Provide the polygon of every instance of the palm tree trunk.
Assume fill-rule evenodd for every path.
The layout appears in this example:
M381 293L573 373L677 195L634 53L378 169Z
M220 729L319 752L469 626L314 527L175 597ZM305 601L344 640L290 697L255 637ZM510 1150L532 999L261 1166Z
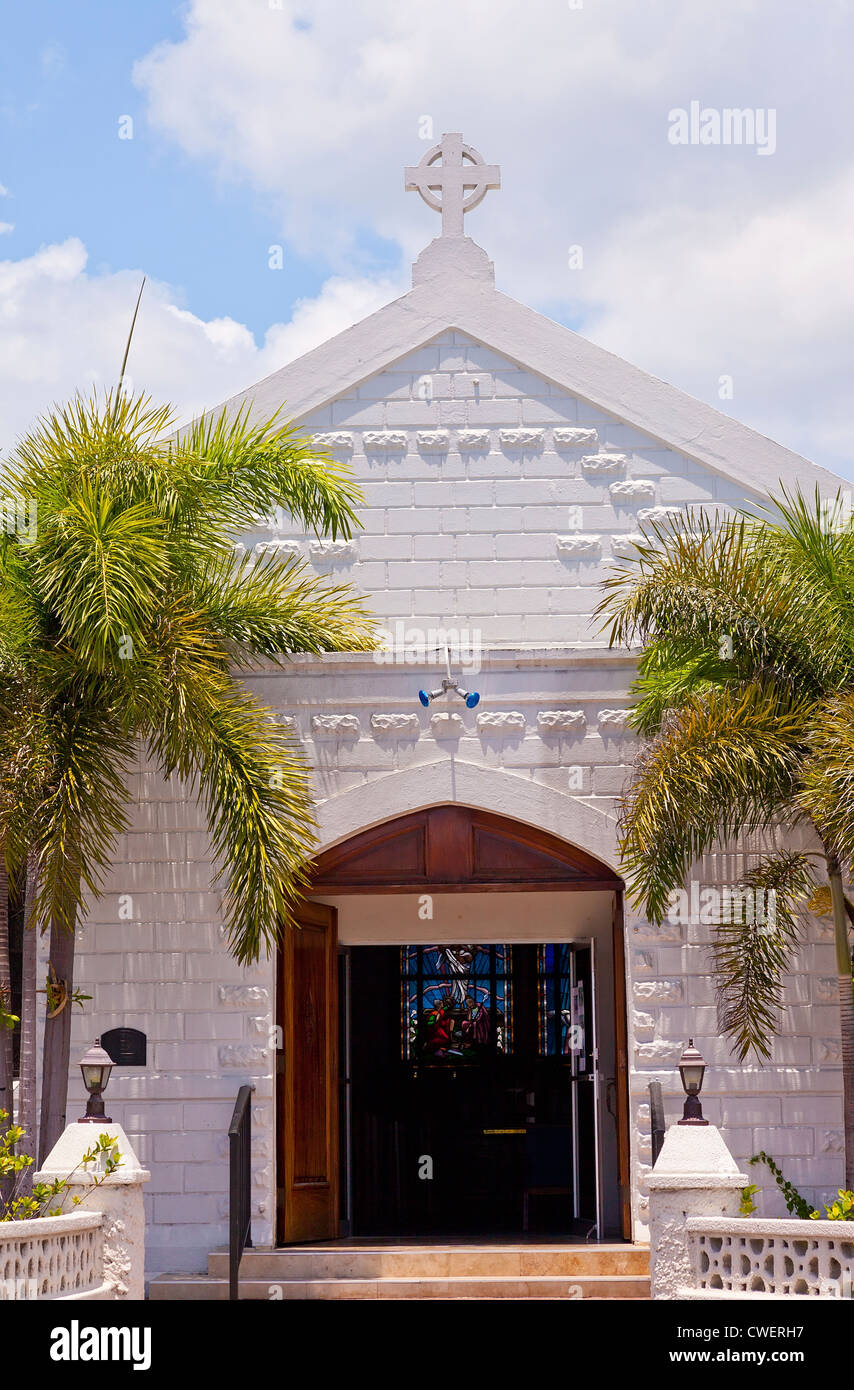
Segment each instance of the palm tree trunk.
M845 1188L854 1190L854 983L848 935L848 922L840 864L834 855L828 855L828 868L833 912L840 1008L845 1164Z
M50 948L50 961L56 981L65 988L66 1004L56 1016L45 1020L41 1109L39 1132L39 1167L44 1161L65 1128L66 1120L69 1065L75 940L75 933L61 928L54 921L51 925Z
M38 883L38 869L36 856L32 852L27 856L22 963L21 1049L19 1073L18 1122L25 1132L17 1147L17 1152L36 1158L36 1055L37 1021L36 1017L38 934L33 922L33 911ZM19 1181L21 1195L29 1195L32 1184L33 1164L21 1173Z
M9 880L0 844L0 1005L7 1010L11 1010L11 975L9 925ZM14 1122L13 1083L13 1031L0 1021L0 1110L8 1111L10 1124Z
M0 846L0 1005L7 1009L11 1009L11 969L9 945L9 912L8 877ZM3 1131L14 1122L13 1075L13 1063L12 1030L6 1027L4 1022L0 1020L0 1111L6 1111L9 1117L8 1121L0 1124ZM0 1210L12 1196L13 1178L8 1177L0 1181Z

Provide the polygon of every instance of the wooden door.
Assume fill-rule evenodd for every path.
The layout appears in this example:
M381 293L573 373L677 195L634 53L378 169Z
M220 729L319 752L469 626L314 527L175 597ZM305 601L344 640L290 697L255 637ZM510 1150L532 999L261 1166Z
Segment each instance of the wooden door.
M278 1011L282 1045L277 1061L278 1152L278 1238L281 1243L334 1239L338 1234L337 924L337 914L334 908L307 902L300 907L295 924L285 930L279 962Z

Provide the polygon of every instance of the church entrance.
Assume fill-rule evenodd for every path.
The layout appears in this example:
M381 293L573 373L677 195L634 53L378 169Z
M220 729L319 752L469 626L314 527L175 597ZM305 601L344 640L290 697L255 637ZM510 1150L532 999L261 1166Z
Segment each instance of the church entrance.
M277 1060L277 1229L279 1243L355 1238L628 1238L628 1119L621 881L610 868L577 848L526 824L458 805L444 804L378 825L317 856L312 899L285 937L279 959L277 1015L282 1043Z
M348 1004L343 1052L346 1107L342 1116L350 1175L348 1226L354 1236L424 1237L549 1235L584 1238L599 1229L597 1114L598 1071L595 1039L592 943L451 943L444 945L354 946L341 959Z

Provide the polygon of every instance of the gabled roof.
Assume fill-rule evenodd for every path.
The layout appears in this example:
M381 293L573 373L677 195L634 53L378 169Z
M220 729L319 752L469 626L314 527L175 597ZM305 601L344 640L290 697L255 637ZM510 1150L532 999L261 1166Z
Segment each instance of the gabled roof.
M844 480L693 397L647 373L497 290L487 254L468 237L439 237L426 248L413 267L413 289L225 403L229 412L250 401L253 414L265 416L284 406L284 415L298 422L448 330L458 330L595 407L618 418L751 491L775 492L781 480L832 495Z

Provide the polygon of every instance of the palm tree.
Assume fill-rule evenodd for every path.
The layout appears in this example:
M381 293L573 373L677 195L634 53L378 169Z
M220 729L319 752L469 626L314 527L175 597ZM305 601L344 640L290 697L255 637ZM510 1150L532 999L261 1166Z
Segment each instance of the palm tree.
M35 855L31 852L27 857L24 881L24 921L21 976L21 1028L18 1101L15 1122L25 1131L17 1146L17 1153L36 1158L37 1068L37 1020L36 1015L37 993L37 950L38 936L33 919L33 913L38 881L38 867ZM21 1195L28 1196L32 1189L33 1165L20 1172L19 1187Z
M0 821L8 865L20 870L29 854L37 867L37 882L28 914L36 930L50 930L50 960L58 1008L46 1024L39 1153L43 1157L64 1126L76 922L88 895L98 892L127 820L127 777L141 747L166 776L177 771L203 803L224 890L224 911L231 949L240 961L251 961L272 944L300 898L314 827L306 764L262 704L241 688L231 671L267 662L282 665L291 653L365 649L373 644L370 622L353 591L308 576L299 560L235 558L233 541L278 506L320 535L351 535L359 493L345 470L275 419L252 423L247 412L201 420L170 438L171 412L118 391L100 402L94 397L52 411L16 448L7 467L8 486L38 514L35 539L7 538L0 580L27 616L28 641L19 655L37 719L43 762L36 799L22 793Z
M12 990L9 926L9 882L5 863L0 862L0 1110L5 1110L11 1115L13 1111L13 1053L12 1030L16 1020L11 1010Z
M35 790L45 770L42 742L38 726L38 711L33 702L33 691L25 681L22 654L29 637L24 607L14 589L5 583L8 546L0 540L0 1107L13 1116L13 1030L15 1023L24 1022L25 1007L20 1021L10 1011L12 985L10 962L10 890L17 892L19 887L14 871L10 874L7 859L6 828L10 814L28 805L33 808ZM25 935L24 942L25 975L28 981L33 967L34 953ZM27 1045L22 1039L22 1057L30 1058L29 1017ZM24 1097L19 1085L19 1111Z
M780 1017L783 976L798 948L805 907L830 912L834 925L842 1047L846 1186L854 1188L854 994L849 927L854 911L843 890L843 873L854 852L854 526L835 522L842 509L785 492L761 516L719 517L689 512L681 525L654 526L637 548L636 559L610 576L599 611L608 619L612 644L642 643L633 726L650 740L640 755L631 787L622 802L620 847L634 900L658 924L698 858L713 847L754 832L806 831L811 847L802 853L779 848L761 856L741 886L776 894L776 921L720 922L713 945L722 1028L742 1059L751 1051L767 1058Z

